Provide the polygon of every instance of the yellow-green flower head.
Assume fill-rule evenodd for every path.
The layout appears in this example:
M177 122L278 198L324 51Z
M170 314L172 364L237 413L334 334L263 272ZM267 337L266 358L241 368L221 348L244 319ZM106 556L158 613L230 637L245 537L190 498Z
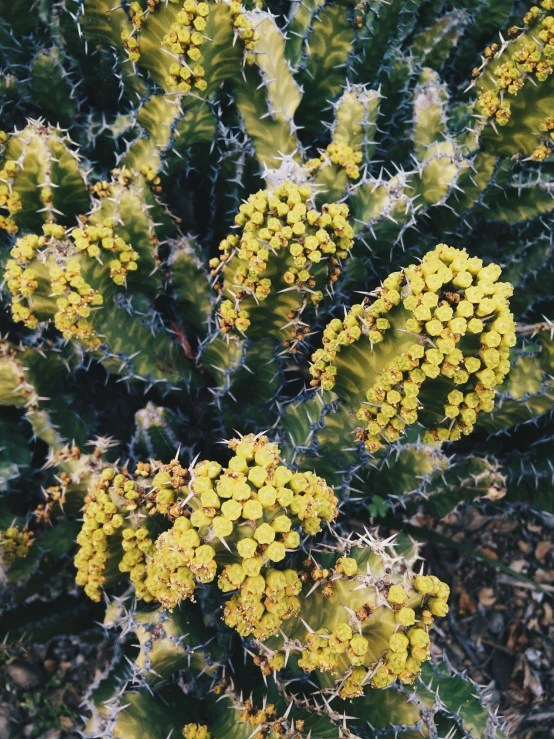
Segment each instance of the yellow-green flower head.
M134 476L116 473L110 467L105 470L88 495L85 504L83 529L79 535L80 550L77 556L78 581L94 599L98 599L105 581L103 573L108 555L119 559L119 572L128 572L139 597L159 602L164 608L172 609L185 599L193 599L197 586L213 583L223 592L233 594L224 609L224 620L242 634L265 638L276 632L284 620L296 614L299 608L298 595L303 585L296 571L283 567L287 554L300 546L300 534L316 535L325 522L332 522L337 514L337 500L331 488L312 472L294 472L282 463L278 446L263 436L249 435L228 443L233 453L226 467L207 459L186 470L175 459L166 465L157 462L139 463ZM167 516L173 524L153 540L144 522L155 516ZM353 573L353 562L345 558L344 567Z
M376 292L377 298L352 307L343 320L333 319L323 332L323 347L312 354L312 385L334 391L356 407L358 420L364 424L357 435L369 452L376 452L382 445L398 440L406 427L418 421L428 429L424 439L428 442L455 440L471 432L479 412L492 411L496 386L503 381L510 368L509 351L515 343L515 326L508 302L513 290L511 284L498 281L502 270L495 264L484 265L481 259L469 256L466 251L440 244L425 255L421 263L390 275ZM435 402L442 397L443 414L437 413L432 417L419 413L426 408L421 401L421 392L432 393ZM344 372L357 380L342 379ZM360 397L360 387L369 389ZM356 344L356 351L349 351L349 346ZM380 351L387 359L379 360Z
M360 540L348 554L336 557L334 566L320 567L310 559L304 564L308 569L301 574L307 593L301 598L298 618L283 622L280 636L264 641L263 654L272 649L272 664L284 664L283 659L275 659L285 649L302 651L297 664L308 673L328 673L324 680L327 687L330 677L336 678L342 698L352 698L362 694L364 684L368 683L377 688L386 687L397 679L406 684L411 683L420 672L420 665L429 658L430 632L434 616L444 616L448 609L446 602L448 586L435 577L423 577L412 572L412 561L398 557L394 545L383 545L370 535Z
M178 508L179 514L172 527L157 538L154 556L147 566L147 586L154 598L168 608L173 608L183 599L192 598L197 584L215 581L223 592L241 591L226 604L224 618L229 625L237 627L242 634L254 633L261 636L276 630L282 621L297 611L296 596L302 586L295 572L272 570L273 564L284 561L288 550L297 548L300 542L299 531L314 535L320 530L322 522L334 520L337 512L337 499L323 480L312 473L293 472L281 463L279 448L265 437L249 435L228 444L234 453L225 469L218 462L203 461L191 469L190 480L176 479L171 469L160 467L153 478L157 508L163 512ZM236 562L217 567L218 554L229 561L229 550Z
M262 190L252 195L240 207L234 223L242 230L240 235L230 235L220 243L221 259L211 265L213 276L222 274L223 282L220 286L224 297L219 310L221 331L225 333L235 330L244 333L251 325L253 311L260 302L269 301L263 310L268 311L272 305L286 324L293 326L287 346L293 348L310 329L295 322L305 302L316 304L322 299L326 281L335 281L340 273L339 260L346 257L353 243L354 230L348 221L349 211L345 204L325 204L319 212L312 205L313 192L310 186L286 182L273 190ZM279 301L282 290L287 290L290 299L295 298L283 317Z

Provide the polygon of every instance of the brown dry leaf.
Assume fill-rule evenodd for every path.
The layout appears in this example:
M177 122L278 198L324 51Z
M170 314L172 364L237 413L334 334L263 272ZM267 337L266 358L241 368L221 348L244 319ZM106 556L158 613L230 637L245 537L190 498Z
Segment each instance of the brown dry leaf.
M554 544L548 540L544 540L537 543L535 550L535 558L541 562L544 562L546 556L554 546Z
M543 693L543 689L542 684L540 679L535 672L531 669L526 662L524 672L524 688L528 688L533 694L536 698L540 698Z
M527 560L523 559L517 559L519 560L514 560L508 565L511 569L518 573L522 573L528 566Z
M488 547L484 547L479 550L481 554L482 554L496 561L499 561L499 557L497 553L492 549Z
M542 625L549 625L553 623L553 611L551 606L546 601L542 604L543 606L544 614L541 620Z
M534 575L534 580L539 583L552 583L554 580L554 569L545 570L539 567Z
M479 601L483 606L489 607L493 605L496 601L496 596L493 589L488 587L480 588L478 595Z
M524 540L518 540L517 545L520 550L524 553L528 553L531 551L532 545L530 542L522 541Z
M461 614L468 613L473 614L476 612L477 608L475 604L465 589L460 589L459 606L459 611Z

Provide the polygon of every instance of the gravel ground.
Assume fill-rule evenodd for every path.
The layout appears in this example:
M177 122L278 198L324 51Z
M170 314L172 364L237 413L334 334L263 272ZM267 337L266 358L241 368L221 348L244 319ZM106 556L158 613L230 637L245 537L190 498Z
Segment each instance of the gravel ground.
M506 719L507 736L525 739L545 739L554 737L554 517L538 516L526 510L496 517L483 516L476 507L452 514L435 529L445 536L465 545L527 577L543 587L543 591L521 582L491 565L459 553L453 547L433 544L425 552L434 573L450 582L452 590L450 617L441 621L434 639L437 648L442 649L455 667L482 685L490 686L492 703Z
M0 648L0 654L3 668L0 674L0 739L40 738L45 739L79 739L78 730L83 728L80 705L87 688L98 673L102 671L109 656L109 645L101 641L94 645L83 643L75 638L64 637L55 640L47 646L28 646L18 645Z

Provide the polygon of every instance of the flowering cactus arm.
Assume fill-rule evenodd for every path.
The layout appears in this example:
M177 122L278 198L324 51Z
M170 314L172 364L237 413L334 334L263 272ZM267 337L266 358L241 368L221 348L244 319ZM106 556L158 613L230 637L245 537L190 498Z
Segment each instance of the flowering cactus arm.
M519 154L529 157L536 161L543 161L552 151L551 128L554 132L554 122L551 115L551 101L554 89L553 65L554 55L551 40L554 36L554 5L548 0L540 6L533 6L523 19L524 29L512 26L508 32L510 40L486 48L481 66L474 70L475 84L477 95L476 112L481 118L481 140L488 150L504 156Z
M494 387L502 381L509 369L509 349L515 342L514 323L506 300L513 290L508 283L496 283L501 269L495 265L484 267L481 259L469 260L465 252L441 245L427 254L420 267L411 267L388 278L378 300L370 307L358 306L342 321L331 322L325 332L325 347L314 354L312 368L313 384L333 391L357 411L359 420L368 420L367 428L361 436L368 451L375 451L382 447L381 433L386 442L396 441L404 428L417 420L427 428L426 438L430 440L453 440L471 431L480 410L490 411L493 407ZM490 331L485 331L482 319L490 314L494 321ZM415 395L403 375L409 371L410 382L416 382ZM403 383L400 394L395 391L397 382ZM386 296L391 289L392 301ZM366 404L362 399L366 391ZM389 412L391 421L385 420Z
M224 80L238 72L241 52L239 44L233 44L233 24L229 6L224 3L202 3L191 2L184 6L178 3L159 4L145 19L138 34L139 62L165 91L188 94L192 89L201 96L210 97ZM180 33L183 40L177 38Z
M327 282L334 283L340 273L340 259L346 257L352 244L353 230L347 220L348 206L335 204L323 205L321 212L312 207L312 189L307 185L298 186L286 181L283 185L252 195L235 218L236 225L244 229L240 238L234 235L220 242L221 262L214 260L215 275L221 273L223 277L220 328L225 334L232 330L246 332L253 338L270 335L285 340L285 347L294 349L309 331L304 314L305 309L321 302Z
M253 143L259 162L269 168L277 168L278 159L285 155L293 155L299 147L293 118L301 99L301 91L293 77L285 59L284 38L271 16L257 11L255 18L255 30L261 37L256 43L255 65L247 66L243 71L243 80L238 76L234 83L235 100L246 131Z
M318 681L323 689L338 693L342 699L351 699L363 695L366 682L374 688L384 688L392 684L398 677L403 684L411 684L420 672L422 663L429 659L429 631L436 617L443 617L448 611L449 587L435 577L416 576L411 567L415 556L413 552L406 557L389 542L381 542L368 536L345 549L342 556L333 555L307 560L308 576L304 573L301 579L311 586L301 599L299 617L283 623L279 635L264 641L263 649L273 670L282 669L289 658Z
M38 122L31 122L24 130L4 137L0 173L0 228L16 234L20 227L36 228L46 221L70 223L76 214L88 211L90 201L84 176L79 165L79 156L69 147L70 141L61 131Z
M339 201L347 190L349 183L360 178L360 169L369 163L375 148L374 142L381 95L375 90L367 90L364 86L353 86L344 93L334 105L335 117L332 129L332 141L326 150L320 152L320 157L309 160L306 166L313 174L313 182L318 188L318 201L322 203L326 200Z
M183 469L175 459L168 465L138 463L134 479L125 471L115 474L113 467L105 468L92 486L85 504L84 524L77 540L81 547L76 557L77 580L93 600L100 600L102 587L107 587L128 572L138 597L150 602L154 600L171 609L184 600L192 598L198 583L212 583L218 574L217 586L224 594L239 590L225 605L224 621L245 636L253 633L261 638L276 632L283 621L293 616L298 609L297 596L301 585L294 570L278 571L270 564L284 561L288 549L296 550L300 543L300 532L315 536L324 521L332 521L336 515L336 499L324 480L310 473L294 473L280 463L279 449L265 438L251 435L229 443L236 453L225 470L216 462L201 462L190 471ZM167 515L174 522L171 528L153 539L154 515ZM144 519L143 511L148 512L153 524Z

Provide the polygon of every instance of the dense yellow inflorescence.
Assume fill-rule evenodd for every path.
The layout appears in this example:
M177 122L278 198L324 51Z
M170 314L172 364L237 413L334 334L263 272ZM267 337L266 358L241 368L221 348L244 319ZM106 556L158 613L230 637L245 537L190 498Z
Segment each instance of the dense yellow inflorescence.
M1 559L5 565L10 565L18 558L25 558L27 555L34 541L32 532L25 526L20 528L16 526L12 526L7 529L0 532L0 543Z
M252 22L244 13L244 9L241 3L234 0L229 4L231 18L233 26L244 45L246 52L244 61L249 66L253 65L255 61L255 55L256 43L260 38L260 33L255 30ZM256 3L257 7L262 7L262 2Z
M39 320L27 302L39 286L39 262L35 261L41 250L50 251L57 256L46 264L50 294L57 296L54 320L56 327L66 339L77 339L94 348L99 345L100 341L89 319L91 308L102 304L102 296L83 279L79 262L70 256L66 244L65 240L65 229L61 226L53 224L44 224L42 237L32 234L19 238L10 253L12 258L6 264L5 278L7 286L14 299L12 301L12 316L15 322L20 322L32 329L37 328Z
M184 726L182 733L185 739L211 739L211 735L206 725L201 725L193 723L189 723Z
M39 321L28 302L39 287L41 280L48 280L48 294L56 297L56 309L53 323L66 339L75 339L94 349L100 345L100 340L90 320L92 309L103 304L102 295L88 284L82 276L79 253L91 258L99 258L103 249L118 256L109 262L110 276L116 285L125 285L127 272L136 270L139 254L121 238L116 235L110 225L97 226L87 225L83 216L83 225L67 233L62 225L48 223L43 225L43 235L28 234L18 239L10 253L12 258L6 264L5 276L6 284L13 298L11 307L13 319L32 329L38 326Z
M309 172L313 172L326 165L329 161L344 169L348 177L353 180L359 179L360 175L359 165L362 160L363 156L361 151L357 151L343 141L338 141L330 144L320 157L309 160L305 165Z
M0 209L7 210L7 215L0 214L0 230L4 230L11 234L18 233L18 227L12 216L20 210L21 210L22 204L19 193L13 189L13 181L18 170L18 166L16 162L11 160L7 160L0 170ZM0 130L0 147L2 147L8 142L8 136L4 131Z
M193 88L201 92L207 90L207 83L204 78L205 72L200 62L201 56L201 48L206 38L204 33L206 29L207 20L210 10L207 2L196 2L196 0L185 0L183 8L179 13L168 34L163 37L163 45L171 51L171 53L179 57L179 61L170 65L166 83L169 87L186 94Z
M105 468L85 498L83 517L83 525L77 539L80 548L75 558L75 565L77 569L76 583L84 587L86 593L94 601L100 601L102 588L106 582L106 569L110 559L118 560L119 572L128 572L138 597L148 601L153 599L144 586L146 573L145 560L153 552L153 544L147 529L124 515L127 502L126 494L133 488L133 484L124 473L116 474L112 468Z
M389 564L385 568L385 572L394 572L377 578L370 575L374 568L360 566L354 557L343 556L337 560L334 568L322 569L317 566L310 573L309 578L321 583L324 601L317 607L307 599L301 613L307 627L314 616L313 609L317 608L318 614L314 619L322 626L316 630L308 630L300 641L297 632L289 647L295 650L301 641L301 657L297 664L306 672L318 671L331 674L340 681L340 697L350 699L363 694L363 686L369 683L376 688L385 688L398 678L404 684L411 684L420 673L422 663L430 658L430 631L436 617L444 617L448 612L449 586L433 576L413 575L409 569L402 573ZM280 670L285 664L285 653L277 651L267 662L267 670ZM373 632L382 643L384 635L389 632L387 648L379 654L373 642ZM362 594L364 602L357 610L347 609L353 603L347 592L356 597ZM346 583L351 586L351 590L337 587Z
M224 621L245 636L251 634L262 640L275 633L284 620L299 612L298 594L302 584L295 570L278 570L273 566L284 560L286 552L300 547L300 533L316 535L323 521L333 521L337 514L337 499L325 481L310 472L293 472L281 463L279 448L264 437L250 435L228 443L234 454L226 469L216 462L204 461L185 471L175 459L168 465L139 463L133 479L107 468L85 502L84 526L78 540L81 548L75 561L79 571L78 583L86 586L89 596L97 598L104 581L102 571L107 558L108 539L114 536L115 544L110 547L116 559L117 546L126 552L119 564L120 571L129 572L139 598L158 601L164 608L172 609L185 599L192 599L198 583L216 582L224 593L237 591L224 606ZM146 528L131 523L146 515L166 514L174 524L152 543ZM226 563L218 566L221 555Z
M210 260L213 275L218 274L228 262L233 273L226 278L226 288L235 294L235 302L224 300L220 306L220 328L225 334L234 328L244 333L250 325L250 314L239 306L244 297L253 296L258 302L267 299L273 289L282 289L288 286L306 293L306 299L317 305L324 295L317 287L314 269L322 260L329 260L328 278L334 282L340 273L338 267L340 259L346 257L352 245L354 232L347 220L350 211L345 204L325 204L319 212L309 204L313 194L309 185L298 185L287 182L271 191L264 190L251 195L246 203L241 205L234 223L243 230L241 235L230 235L220 243L221 258ZM283 284L274 286L269 278L263 277L269 262L280 254L284 254L286 261L281 279Z
M554 0L543 0L539 6L532 6L530 10L523 18L526 28L520 37L510 41L505 49L493 44L485 49L484 55L485 59L484 69L487 74L487 62L496 58L498 53L506 54L513 49L508 60L494 67L493 76L496 84L495 88L483 90L478 97L476 107L478 112L488 118L493 118L498 125L503 126L507 124L512 115L510 103L506 96L517 96L526 84L534 85L545 82L554 70L554 16L547 13L554 10ZM533 152L532 157L535 161L541 161L550 154L551 149L541 143ZM509 31L511 36L516 36L520 31L515 27ZM474 72L475 77L481 75L482 69L476 68Z
M406 425L416 423L420 406L418 396L424 383L440 376L450 380L454 386L443 409L447 425L426 432L425 440L429 442L455 440L472 431L478 413L492 411L496 386L501 384L510 368L509 353L516 340L515 327L508 300L514 290L510 283L497 282L502 269L494 263L484 267L481 259L468 257L467 252L441 244L423 258L422 263L390 275L384 282L375 302L353 306L343 321L334 318L324 331L324 347L312 354L312 385L328 390L334 389L337 373L335 361L342 348L365 337L369 338L368 358L388 334L391 324L388 318L403 309L409 313L402 330L414 334L414 344L390 361L367 393L366 402L358 411L358 419L368 424L362 438L368 451L375 452L385 443L397 441ZM465 338L478 337L479 344L472 350L465 348Z

